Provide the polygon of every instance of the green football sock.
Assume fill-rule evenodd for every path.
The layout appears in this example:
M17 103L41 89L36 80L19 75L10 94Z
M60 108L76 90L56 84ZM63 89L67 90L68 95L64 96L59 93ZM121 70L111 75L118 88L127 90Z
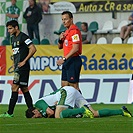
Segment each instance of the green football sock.
M98 110L100 118L101 117L103 117L117 115L123 115L123 113L122 109L113 110L109 109L104 109L102 110Z
M79 108L75 109L69 109L63 110L60 114L60 118L68 118L74 115L81 114L82 114L86 111L85 110L84 108Z

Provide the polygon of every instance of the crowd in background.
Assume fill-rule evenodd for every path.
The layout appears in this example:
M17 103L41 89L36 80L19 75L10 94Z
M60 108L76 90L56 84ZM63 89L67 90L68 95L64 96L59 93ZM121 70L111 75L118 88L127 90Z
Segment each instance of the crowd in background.
M28 34L30 38L33 42L35 44L53 44L48 40L50 39L46 39L40 40L39 24L42 19L42 15L49 12L50 5L49 0L42 1L40 0L38 5L36 2L36 0L28 0L29 4L29 5L26 9L23 15L23 17L26 21ZM111 43L113 44L113 40L109 41L105 34L102 33L104 32L99 32L99 34L96 30L94 33L92 29L89 29L90 23L85 22L81 22L80 25L77 25L80 30L81 30L82 38L82 44L102 44L106 44ZM127 24L122 26L121 27L119 34L116 41L114 43L120 43L118 44L127 43L127 41L126 39L130 37L132 35L133 27L133 12L129 17L127 21L129 21L131 22ZM7 22L11 20L18 20L18 19L20 15L20 10L18 6L17 8L16 2L17 4L17 0L11 0L11 6L8 7L6 11L7 21ZM6 35L6 37L2 43L1 45L5 45L4 42L5 40L5 43L9 43L10 45L10 35L7 30ZM57 36L57 42L55 39L55 44L58 44L58 37L60 36ZM106 41L102 41L99 43L99 39L104 40ZM110 29L109 33L107 30L107 35L108 33L112 34ZM101 35L99 38L96 37L99 35ZM98 31L98 26L97 29ZM117 40L119 39L120 41ZM101 37L102 35L102 38Z

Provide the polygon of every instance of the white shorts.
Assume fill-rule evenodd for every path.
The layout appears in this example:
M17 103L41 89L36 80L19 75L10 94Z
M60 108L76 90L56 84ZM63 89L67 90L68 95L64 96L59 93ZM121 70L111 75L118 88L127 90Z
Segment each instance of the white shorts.
M80 93L79 91L74 88L70 86L66 86L62 88L66 91L67 96L66 94L66 97L64 101L64 105L72 107L76 107L75 106L79 108L83 106L84 105L89 105L89 104L85 99ZM58 105L61 105L59 101Z

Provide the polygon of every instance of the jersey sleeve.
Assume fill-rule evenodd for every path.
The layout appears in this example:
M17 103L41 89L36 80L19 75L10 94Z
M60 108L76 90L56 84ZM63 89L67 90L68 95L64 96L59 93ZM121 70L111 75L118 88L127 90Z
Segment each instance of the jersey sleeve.
M43 100L40 100L35 103L35 107L39 110L41 114L45 117L47 116L46 111L47 108L49 107L47 103Z
M31 43L32 45L32 42L30 38L25 34L23 34L22 38L23 42L27 45L27 48Z
M20 15L20 10L21 9L17 8L16 7L15 14Z
M78 30L73 30L71 36L71 37L73 44L79 43L81 41L80 34Z

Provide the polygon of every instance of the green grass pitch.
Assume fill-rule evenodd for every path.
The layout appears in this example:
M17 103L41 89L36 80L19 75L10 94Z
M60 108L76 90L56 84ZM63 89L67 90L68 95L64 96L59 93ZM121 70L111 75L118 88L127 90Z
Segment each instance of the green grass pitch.
M129 118L121 116L115 116L100 118L95 118L91 119L87 118L76 118L56 119L53 118L49 119L42 118L34 119L29 119L25 118L25 110L27 109L26 105L16 105L13 118L0 118L0 133L133 133L133 117L131 118ZM122 107L122 105L118 104L92 104L92 107L95 109L102 109L104 108L117 109ZM6 111L8 107L7 105L0 105L0 113L2 113ZM127 104L128 109L133 113L133 104Z

